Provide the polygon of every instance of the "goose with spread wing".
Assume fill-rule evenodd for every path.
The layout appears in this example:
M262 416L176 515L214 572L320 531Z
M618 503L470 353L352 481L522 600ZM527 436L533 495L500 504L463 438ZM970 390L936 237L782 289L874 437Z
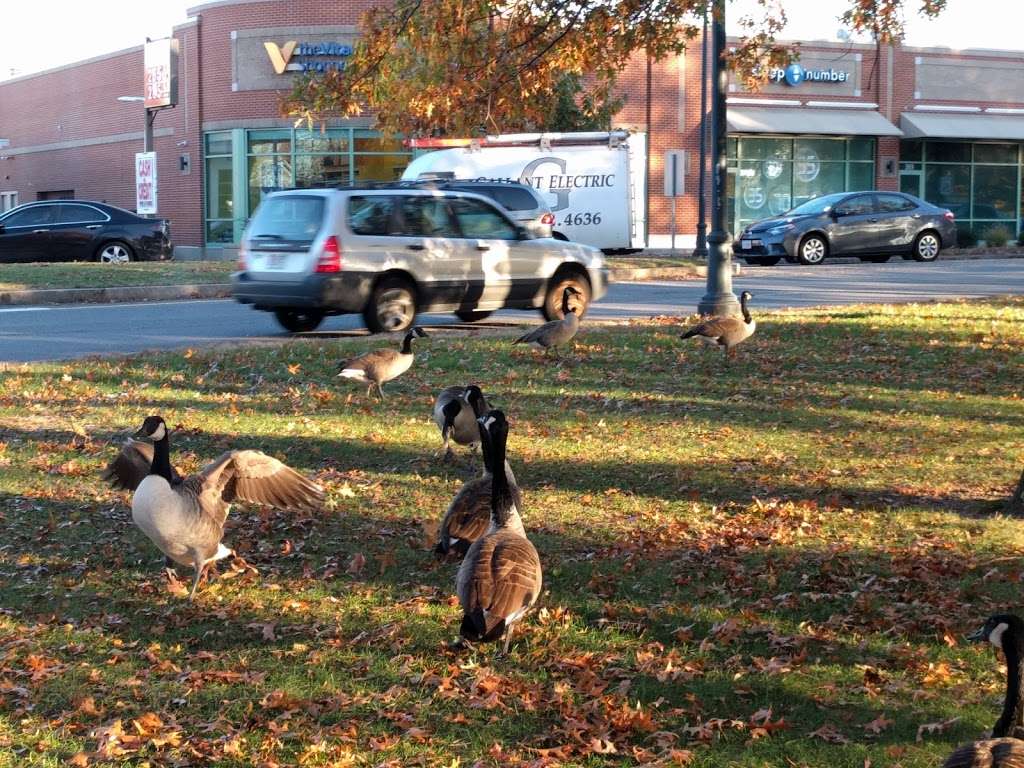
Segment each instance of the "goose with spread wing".
M170 460L169 431L163 418L150 415L136 433L124 443L118 456L108 466L101 476L115 487L132 491L132 520L164 554L167 561L193 567L195 572L189 599L193 599L202 575L209 564L233 554L222 542L225 522L232 503L237 501L258 503L279 508L314 511L322 506L324 493L321 487L276 459L254 450L229 450L194 475L183 477L172 468Z

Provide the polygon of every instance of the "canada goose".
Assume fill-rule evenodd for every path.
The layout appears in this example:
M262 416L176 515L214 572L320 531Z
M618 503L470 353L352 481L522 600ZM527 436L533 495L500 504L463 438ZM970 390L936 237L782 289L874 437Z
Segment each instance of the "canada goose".
M742 291L740 298L740 306L742 314L742 319L735 316L714 316L691 328L680 336L684 339L700 336L716 342L724 348L727 357L734 354L734 347L754 334L756 327L756 322L752 317L747 306L748 300L754 296L748 291Z
M484 470L483 475L465 482L451 502L439 527L435 554L441 559L453 552L461 557L465 555L472 544L488 532L491 522L491 511L493 460L483 424L476 421L483 455ZM516 513L509 517L508 528L525 537L525 533L519 512L523 508L521 494L511 467L506 459L504 463L506 478L512 494Z
M138 431L123 444L121 451L101 475L115 487L133 491L132 520L165 555L167 560L194 567L195 573L189 600L193 598L203 572L209 564L233 554L221 541L225 521L231 505L235 500L265 504L280 508L315 510L323 504L324 492L319 486L276 459L254 450L227 451L195 475L183 478L171 468L168 430L161 416L148 416Z
M1012 614L998 614L990 617L980 629L968 636L969 640L982 642L986 641L1003 650L1007 669L1007 681L1003 709L992 730L992 737L958 747L943 764L945 768L1019 768L1024 765L1024 742L1020 738L1024 733L1024 697L1022 697L1021 678L1024 662L1024 620Z
M338 376L368 383L367 397L375 384L382 401L384 397L382 384L396 378L411 367L414 357L411 344L414 337L426 338L427 334L418 325L407 332L400 350L391 348L379 349L365 353L342 364Z
M514 495L505 472L495 471L492 475L491 506L491 522L487 533L471 545L458 571L455 587L464 613L459 632L465 641L493 642L504 635L504 652L508 653L514 624L522 618L538 599L542 586L542 569L536 549L523 534ZM482 420L485 428L481 435L488 444L492 466L496 468L505 465L508 425L502 411L490 411Z
M457 444L471 446L475 451L475 447L480 441L480 434L477 419L489 410L489 406L479 387L475 385L462 386L450 386L443 389L436 399L433 411L433 418L441 432L445 459L449 459L453 455L450 446L450 439L454 439Z
M530 331L516 339L512 344L531 343L545 350L553 349L572 340L578 332L580 322L576 307L570 306L570 295L581 296L582 292L571 286L566 286L562 298L563 319L550 321Z

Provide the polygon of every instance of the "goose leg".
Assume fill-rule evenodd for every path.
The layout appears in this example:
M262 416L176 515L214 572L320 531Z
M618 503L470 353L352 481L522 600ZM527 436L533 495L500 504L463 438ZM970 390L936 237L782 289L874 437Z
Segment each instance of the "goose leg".
M194 565L195 573L192 587L188 597L189 602L192 602L202 576L204 571L204 565L201 560L197 559Z
M367 390L366 394L366 398L369 399L371 395L373 389L373 385L374 384L370 383Z
M512 638L513 630L513 624L509 624L506 628L504 635L504 640L503 655L508 655L510 648Z
M175 570L175 563L169 556L165 556L165 562L164 567L165 573L169 581L173 582L177 581L177 578Z
M381 401L385 401L385 396L380 382L378 382L376 386L380 397Z

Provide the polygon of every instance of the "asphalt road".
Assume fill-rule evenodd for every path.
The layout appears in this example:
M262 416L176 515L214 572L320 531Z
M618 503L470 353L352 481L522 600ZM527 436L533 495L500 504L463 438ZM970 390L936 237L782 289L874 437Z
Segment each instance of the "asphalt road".
M285 336L269 313L258 312L227 300L133 304L0 308L0 362L71 359L88 355L133 352L156 348L193 347L205 344L279 338ZM751 309L846 304L868 302L902 302L955 297L972 297L1019 292L1024 288L1024 260L946 261L924 264L899 260L883 265L854 263L809 267L787 266L748 268L733 282L737 293L744 288L755 294ZM622 319L663 314L686 314L692 312L704 291L703 281L624 283L612 285L606 297L591 308L591 317L606 319ZM358 315L328 318L317 333L334 333L362 328ZM522 323L537 322L537 314L507 311L495 314L494 319ZM420 318L424 324L457 322L451 315L431 315Z

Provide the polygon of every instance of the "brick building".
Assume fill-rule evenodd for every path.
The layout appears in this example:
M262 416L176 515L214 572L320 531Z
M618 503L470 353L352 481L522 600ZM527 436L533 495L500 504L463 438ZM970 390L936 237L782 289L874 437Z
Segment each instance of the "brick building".
M773 82L759 93L747 93L737 81L729 84L729 217L732 230L823 193L860 188L902 189L954 210L961 227L969 226L981 236L998 225L1014 236L1021 230L1024 139L1024 52L960 51L820 42L803 44L799 64L772 73ZM171 219L178 257L229 255L249 215L264 194L273 189L396 178L412 156L399 141L375 133L370 116L332 122L325 132L298 129L279 113L279 102L296 70L339 66L351 48L360 14L376 0L216 0L191 9L188 21L171 31L180 44L179 104L156 117L154 147L158 154L160 215ZM78 197L134 208L134 154L142 149L143 106L117 100L142 91L142 46L0 82L0 208L49 197ZM692 245L696 228L700 81L700 39L682 57L648 66L639 56L620 81L628 100L616 123L648 134L648 224L650 245L668 244L672 204L662 193L665 152L681 149L687 153L686 187L675 208L679 246Z

